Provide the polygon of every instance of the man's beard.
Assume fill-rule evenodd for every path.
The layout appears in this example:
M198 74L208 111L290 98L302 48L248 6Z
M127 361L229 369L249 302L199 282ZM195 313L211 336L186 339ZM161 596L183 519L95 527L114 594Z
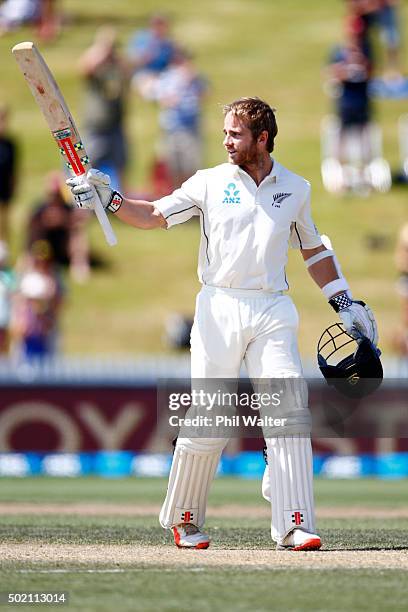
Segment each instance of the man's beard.
M240 166L250 166L257 165L258 159L258 153L255 140L251 145L249 145L247 149L238 153L233 159L232 164Z

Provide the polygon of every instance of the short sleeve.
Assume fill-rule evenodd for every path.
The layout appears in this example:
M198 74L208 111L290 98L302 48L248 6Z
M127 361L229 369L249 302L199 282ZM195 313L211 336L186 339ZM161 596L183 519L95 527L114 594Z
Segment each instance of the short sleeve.
M198 171L195 175L183 183L181 187L168 196L166 196L152 203L161 213L167 222L167 229L175 225L188 221L191 217L199 215L199 211L202 210L204 202L206 186L205 177L202 171Z
M310 184L307 184L307 191L305 199L298 213L296 220L291 224L290 245L292 248L303 249L311 249L320 246L322 243L320 235L313 221L311 214L311 191Z

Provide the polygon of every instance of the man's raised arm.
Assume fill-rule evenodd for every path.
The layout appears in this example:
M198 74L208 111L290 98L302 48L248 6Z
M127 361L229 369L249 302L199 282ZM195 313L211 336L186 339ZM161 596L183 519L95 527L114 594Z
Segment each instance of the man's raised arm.
M151 202L140 200L130 200L123 197L122 195L111 188L109 176L95 169L91 169L84 180L83 176L71 178L66 181L71 190L76 203L79 208L90 209L94 209L94 187L98 195L105 210L115 214L121 221L140 229L148 229L163 228L167 226L167 222L161 213Z

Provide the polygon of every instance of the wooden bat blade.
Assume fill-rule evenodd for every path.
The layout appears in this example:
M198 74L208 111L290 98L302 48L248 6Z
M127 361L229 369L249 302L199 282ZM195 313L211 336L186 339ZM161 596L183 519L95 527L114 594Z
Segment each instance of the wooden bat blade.
M91 164L71 114L56 81L39 51L32 42L22 42L13 47L12 52L41 111L55 140L66 166L72 175L82 176L91 168ZM107 242L112 246L116 244L117 240L105 211L95 190L95 213L104 232Z
M70 128L78 135L78 132L58 85L44 60L33 42L24 42L14 46L12 52L23 73L28 85L52 132L65 129Z

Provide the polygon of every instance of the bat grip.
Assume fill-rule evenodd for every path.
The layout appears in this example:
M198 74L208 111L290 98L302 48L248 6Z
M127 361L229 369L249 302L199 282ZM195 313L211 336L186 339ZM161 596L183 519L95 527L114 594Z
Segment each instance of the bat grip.
M111 246L117 245L117 239L107 216L107 215L95 188L96 187L92 187L94 198L95 206L94 210L100 225L104 233L107 243Z

